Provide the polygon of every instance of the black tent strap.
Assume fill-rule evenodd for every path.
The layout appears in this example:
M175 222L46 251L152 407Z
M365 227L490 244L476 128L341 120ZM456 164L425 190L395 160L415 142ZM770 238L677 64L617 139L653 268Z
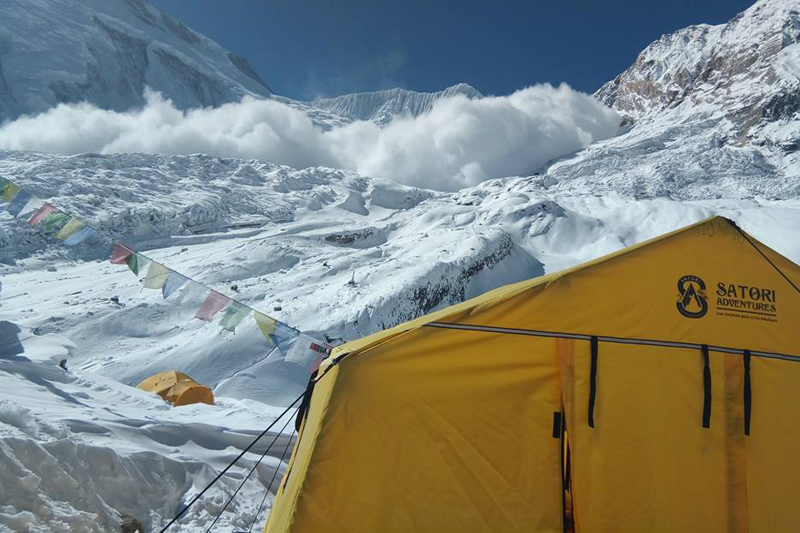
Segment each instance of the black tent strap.
M710 428L711 403L712 399L711 392L711 377L709 355L709 347L706 345L702 345L701 350L703 358L703 402L702 425L703 428Z
M768 256L764 253L736 223L731 220L726 219L743 237L773 268L775 270L791 285L798 294L800 294L800 289Z
M553 414L558 416L558 432L560 456L561 491L562 515L562 531L566 533L568 530L566 491L565 470L565 425L562 423L563 419L563 412L558 412ZM556 429L554 426L554 438L556 435ZM554 415L554 422L556 419Z
M562 413L558 411L553 413L553 419L552 434L553 438L557 439L561 439L562 427Z
M744 388L743 392L744 404L744 429L745 435L750 435L751 413L752 392L751 387L750 363L751 355L749 350L744 350L743 364L744 368Z
M592 335L537 330L488 326L467 324L458 324L438 322L431 322L423 325L428 327L508 334L552 338L559 338L581 340L591 340ZM661 347L691 349L701 349L702 344L646 339L605 336L597 336L598 341L622 344L644 345ZM750 355L758 357L777 359L800 363L800 356L791 355L774 352L759 351L751 350ZM727 347L708 345L709 350L716 352L743 355L745 350ZM338 357L346 356L346 353Z
M590 386L588 410L588 423L589 427L594 428L594 411L596 398L597 382L597 369L598 347L598 339L596 336L592 336L590 340L591 354L590 379Z
M312 394L315 386L319 369L316 369L310 376L302 401L298 409L297 415L295 419L295 431L299 432L303 422L307 416Z

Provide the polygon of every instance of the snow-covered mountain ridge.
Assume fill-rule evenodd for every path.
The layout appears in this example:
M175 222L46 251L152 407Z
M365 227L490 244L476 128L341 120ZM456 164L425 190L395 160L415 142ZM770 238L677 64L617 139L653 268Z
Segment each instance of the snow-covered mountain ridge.
M776 199L794 198L800 188L800 160L796 157L800 142L800 15L796 2L789 0L761 0L726 24L693 26L664 36L646 48L630 68L605 85L594 95L628 118L627 133L591 146L550 166L545 173L548 178L595 190L622 192L635 197L704 198L724 197L739 198L766 197Z
M142 105L144 89L148 86L161 92L181 108L217 105L239 100L246 95L268 96L272 91L245 59L229 52L213 41L140 0L4 0L0 20L0 121L24 114L41 112L59 103L87 101L106 109L123 110Z
M431 110L434 103L439 100L457 95L463 95L469 98L480 98L484 95L466 83L461 83L447 88L441 91L430 93L419 92L398 88L380 91L349 94L332 98L318 99L309 103L315 107L327 110L352 120L369 120L381 125L386 125L395 117L414 117Z
M482 95L468 84L459 84L433 94L397 89L349 95L309 102L274 95L267 83L244 58L229 52L217 43L141 0L89 0L78 2L66 0L5 0L0 21L0 122L44 111L60 103L89 102L101 108L122 111L143 105L146 86L159 92L181 109L220 105L239 100L245 95L271 97L307 113L317 125L325 129L357 120L370 120L384 126L395 116L415 116L429 110L436 100L459 94L474 98Z
M602 87L596 94L599 99L636 121L654 120L670 111L687 113L691 110L700 111L704 117L720 112L734 127L738 143L744 143L765 123L792 119L800 107L800 8L793 0L761 0L726 24L692 26L664 36L646 48L630 68Z

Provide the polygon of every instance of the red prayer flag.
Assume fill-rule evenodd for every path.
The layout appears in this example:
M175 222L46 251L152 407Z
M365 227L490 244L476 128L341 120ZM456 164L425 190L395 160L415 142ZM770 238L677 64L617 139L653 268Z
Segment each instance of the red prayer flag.
M127 264L127 260L134 252L130 249L121 244L115 244L110 261L111 263L116 264Z
M195 318L206 321L211 321L213 317L223 309L231 300L231 299L222 294L212 290L206 299L195 314Z
M32 227L35 227L38 223L49 215L56 211L55 207L48 203L43 204L30 219L28 224Z

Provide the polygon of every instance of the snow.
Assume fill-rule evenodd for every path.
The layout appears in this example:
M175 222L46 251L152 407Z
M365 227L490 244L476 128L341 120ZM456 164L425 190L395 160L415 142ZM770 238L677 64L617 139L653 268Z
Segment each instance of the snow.
M0 25L0 120L15 118L21 114L41 112L60 102L90 101L104 108L123 110L142 105L144 86L152 87L169 97L182 109L240 100L245 95L269 96L272 92L244 59L231 54L216 43L140 0L5 0Z
M280 410L252 401L219 397L215 406L197 405L172 408L155 395L130 387L112 378L72 369L67 372L50 359L62 357L56 334L34 335L28 328L0 320L4 341L20 339L23 351L17 355L3 354L0 363L0 531L116 531L125 513L140 520L150 528L173 516L182 498L196 493L265 426L276 417ZM248 527L290 435L286 433L281 437L220 523L220 532ZM194 531L207 524L258 457L250 453L193 510L184 524L174 531ZM260 454L277 433L273 432L253 449ZM66 341L69 352L76 346ZM10 338L10 328L18 331Z
M183 154L205 153L221 157L256 158L299 168L323 165L349 169L363 174L441 190L453 190L488 179L533 171L556 157L560 157L617 134L620 116L591 97L563 85L556 87L545 84L525 88L507 96L470 99L461 94L436 100L428 111L417 116L398 116L383 128L367 120L319 129L307 111L282 100L247 97L238 102L184 112L158 93L146 89L144 107L122 113L87 104L63 104L38 115L18 119L0 126L0 148L76 154L90 152L108 153L133 152Z
M318 99L309 103L314 107L328 110L337 115L353 120L371 121L381 126L387 126L395 117L414 117L430 111L436 101L458 95L462 95L468 98L482 98L482 94L470 85L461 83L433 93L426 93L397 88L381 91L359 93L344 95L332 98Z

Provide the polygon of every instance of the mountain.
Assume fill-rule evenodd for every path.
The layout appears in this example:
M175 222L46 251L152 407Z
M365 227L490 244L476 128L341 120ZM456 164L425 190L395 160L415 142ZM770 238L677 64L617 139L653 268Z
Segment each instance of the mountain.
M596 94L600 100L637 121L650 120L669 111L701 110L707 115L720 113L736 127L738 136L744 141L762 123L790 119L800 108L800 6L792 0L761 0L727 23L715 26L705 25L692 26L664 36L646 48L630 68L602 87Z
M800 16L796 2L788 0L761 0L726 24L694 26L666 35L646 48L630 68L602 87L595 96L627 117L627 133L599 143L552 165L543 179L557 191L593 190L597 193L622 193L638 198L702 199L719 197L785 199L800 195L800 161L796 155L800 145Z
M105 109L123 110L142 105L145 86L149 86L171 99L181 108L212 106L241 99L245 95L270 96L271 90L245 59L229 52L213 41L140 0L3 0L0 21L0 121L24 114L41 112L59 103L87 101Z
M380 91L349 94L333 98L318 99L309 103L315 107L323 109L352 120L365 120L372 121L382 126L387 124L396 116L417 116L429 110L437 100L458 95L462 95L468 98L480 98L484 95L466 83L461 83L437 92L429 93L412 91L398 88Z

